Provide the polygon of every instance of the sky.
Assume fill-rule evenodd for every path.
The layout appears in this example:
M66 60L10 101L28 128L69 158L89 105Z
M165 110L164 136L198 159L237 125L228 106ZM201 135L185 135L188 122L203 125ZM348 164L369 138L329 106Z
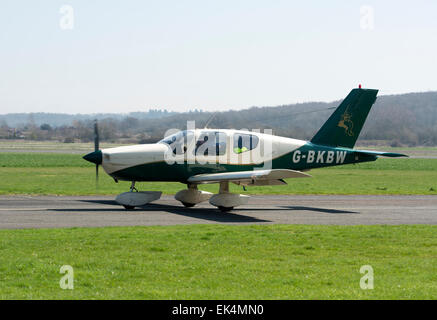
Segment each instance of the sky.
M358 86L380 89L380 95L437 90L437 1L426 0L410 1L367 1L215 0L159 0L155 1L69 0L1 0L0 5L0 114L22 112L94 113L123 113L153 109L221 111L259 106L271 106L312 101L332 101L344 98L351 89Z

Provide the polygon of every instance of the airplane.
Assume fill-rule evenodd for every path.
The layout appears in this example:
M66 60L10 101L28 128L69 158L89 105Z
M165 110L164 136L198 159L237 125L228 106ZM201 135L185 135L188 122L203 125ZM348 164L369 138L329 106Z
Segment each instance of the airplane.
M117 196L115 201L129 210L145 205L160 198L161 192L144 191L140 192L135 188L135 182L156 181L181 182L188 187L176 193L175 198L188 208L205 201L225 212L248 203L249 196L229 192L229 182L245 187L250 186L283 185L288 178L306 178L311 176L307 173L311 169L349 164L374 161L379 157L407 157L404 154L353 149L368 114L377 97L378 89L364 89L360 86L349 93L310 141L305 141L258 132L227 129L196 129L180 131L167 137L156 143L117 147L100 150L97 122L95 124L95 150L82 158L95 164L97 179L99 165L116 181L131 181L130 190ZM197 189L200 184L219 183L219 192L215 194Z

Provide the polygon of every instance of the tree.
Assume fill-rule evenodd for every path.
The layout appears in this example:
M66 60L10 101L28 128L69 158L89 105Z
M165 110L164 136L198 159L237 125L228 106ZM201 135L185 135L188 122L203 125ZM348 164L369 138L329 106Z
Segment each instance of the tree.
M52 129L52 128L49 124L45 123L41 125L40 128L42 130L47 131L51 131Z

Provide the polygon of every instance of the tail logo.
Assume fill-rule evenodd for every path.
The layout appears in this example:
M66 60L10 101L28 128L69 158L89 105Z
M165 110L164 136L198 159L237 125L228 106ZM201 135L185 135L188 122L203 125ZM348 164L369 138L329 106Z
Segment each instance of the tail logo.
M345 129L345 133L349 136L354 136L353 129L353 121L351 120L352 116L347 110L342 116L340 121L339 121L337 126Z

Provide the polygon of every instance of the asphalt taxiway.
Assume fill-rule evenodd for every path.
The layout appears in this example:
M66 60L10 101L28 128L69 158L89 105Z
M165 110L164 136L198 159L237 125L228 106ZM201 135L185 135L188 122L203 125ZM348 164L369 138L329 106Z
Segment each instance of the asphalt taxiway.
M313 196L281 195L252 196L248 204L237 208L229 213L222 213L207 203L203 203L193 208L185 208L170 196L163 196L160 200L129 212L114 202L113 197L89 196L76 197L64 196L0 196L0 229L76 227L131 226L199 224L219 223L224 224L332 224L336 225L409 224L437 224L437 196L335 196L327 195Z

